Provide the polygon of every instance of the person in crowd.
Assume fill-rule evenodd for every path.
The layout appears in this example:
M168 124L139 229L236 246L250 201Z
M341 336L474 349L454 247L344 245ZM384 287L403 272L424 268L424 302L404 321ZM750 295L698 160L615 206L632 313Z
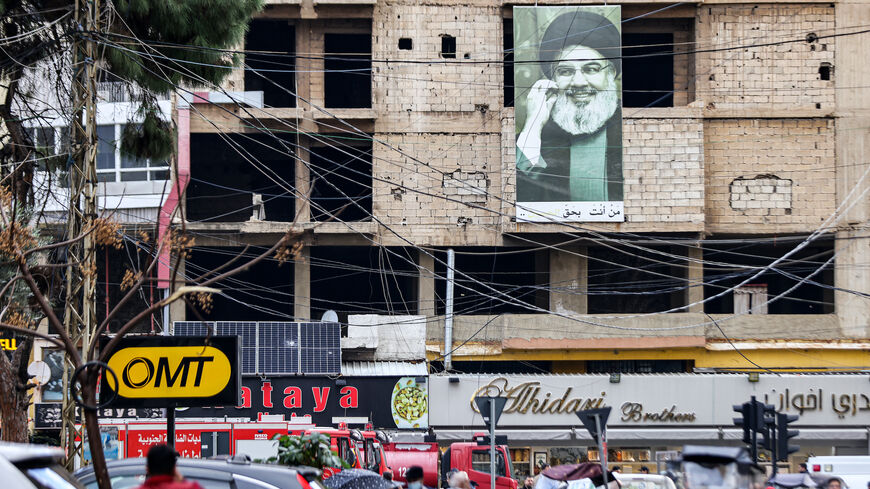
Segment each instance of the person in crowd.
M153 445L148 452L146 465L147 479L138 489L203 489L196 481L186 481L179 473L176 466L177 459L179 455L172 446L164 444Z
M828 481L826 485L826 489L842 489L842 486L840 480L835 478L833 478Z
M405 478L407 482L407 489L430 489L423 485L424 473L423 468L417 465L413 465L408 468L405 474Z
M389 482L393 487L398 488L403 488L402 484L394 480L393 477L394 475L391 467L387 467L384 471L383 478Z
M463 471L455 471L448 479L448 483L450 488L455 489L471 489L471 483L467 472Z
M650 472L649 468L646 466L641 466L640 469L640 473L643 474L649 474Z
M615 465L611 468L611 472L616 473L621 473L621 467L617 465Z
M533 489L535 484L535 481L533 477L526 477L523 484L523 489Z
M806 463L800 463L799 466L799 473L806 473L808 472L807 465Z

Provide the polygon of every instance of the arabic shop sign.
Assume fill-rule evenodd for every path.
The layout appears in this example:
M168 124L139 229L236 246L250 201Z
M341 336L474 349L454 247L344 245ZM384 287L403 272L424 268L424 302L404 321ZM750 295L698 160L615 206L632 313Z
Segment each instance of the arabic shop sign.
M852 424L870 425L870 386L862 376L840 375L762 375L759 382L749 382L744 374L678 374L644 375L622 374L619 383L610 383L609 375L524 375L489 377L455 375L430 377L430 396L458 409L436 410L430 413L430 425L435 426L470 427L481 423L473 398L477 396L501 396L509 398L500 422L503 427L544 426L575 426L577 422L574 411L612 406L617 414L610 422L610 426L731 426L733 415L731 406L747 400L753 395L767 403L775 405L779 412L801 415L798 425L816 426ZM458 377L459 382L450 382L449 377Z
M238 337L151 336L123 338L106 362L116 376L102 375L101 392L112 392L116 395L111 407L144 407L176 405L183 406L226 404L237 404L240 379ZM109 341L103 340L103 346Z

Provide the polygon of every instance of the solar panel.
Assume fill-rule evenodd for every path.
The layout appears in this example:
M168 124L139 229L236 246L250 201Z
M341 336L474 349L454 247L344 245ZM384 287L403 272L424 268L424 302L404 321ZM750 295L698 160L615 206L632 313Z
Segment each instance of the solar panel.
M173 324L173 335L207 335L210 326L217 336L231 335L240 337L242 363L241 370L243 374L337 374L341 372L340 323L253 322L184 322L180 321Z
M300 323L300 371L307 374L340 372L341 360L340 337L340 325L336 323Z

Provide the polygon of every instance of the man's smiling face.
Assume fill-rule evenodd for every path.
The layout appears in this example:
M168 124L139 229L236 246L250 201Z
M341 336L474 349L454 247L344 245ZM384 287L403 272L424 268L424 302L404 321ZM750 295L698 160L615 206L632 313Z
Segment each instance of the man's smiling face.
M611 62L603 58L598 51L579 45L564 49L553 66L552 79L556 83L558 92L551 114L552 120L563 129L572 135L588 134L598 131L615 112L618 106L618 95L616 91L615 71Z
M564 49L561 53L553 69L553 78L560 90L581 107L589 103L598 91L611 89L612 81L614 77L611 63L603 58L598 51L582 46L574 46Z

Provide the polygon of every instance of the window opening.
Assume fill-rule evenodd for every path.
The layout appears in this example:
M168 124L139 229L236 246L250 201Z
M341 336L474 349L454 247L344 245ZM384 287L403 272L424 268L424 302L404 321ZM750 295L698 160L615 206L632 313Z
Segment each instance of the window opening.
M456 58L456 38L450 35L443 34L441 37L441 58Z
M326 33L324 40L325 46L324 101L326 108L370 108L372 103L371 86L372 63L371 58L371 34L344 34Z
M674 107L674 55L673 51L674 33L623 33L623 72L622 76L623 96L623 107Z
M311 219L315 221L323 221L334 219L347 222L354 221L366 221L371 219L372 205L372 174L371 145L361 146L349 146L342 140L334 140L333 147L314 147L310 148L311 162Z
M245 91L262 91L264 95L264 104L268 107L296 107L296 100L293 94L295 90L295 56L295 29L287 20L255 19L250 24L245 43L246 52L244 62L246 66L244 77Z
M400 38L398 42L398 48L401 50L412 50L413 42L411 38Z

